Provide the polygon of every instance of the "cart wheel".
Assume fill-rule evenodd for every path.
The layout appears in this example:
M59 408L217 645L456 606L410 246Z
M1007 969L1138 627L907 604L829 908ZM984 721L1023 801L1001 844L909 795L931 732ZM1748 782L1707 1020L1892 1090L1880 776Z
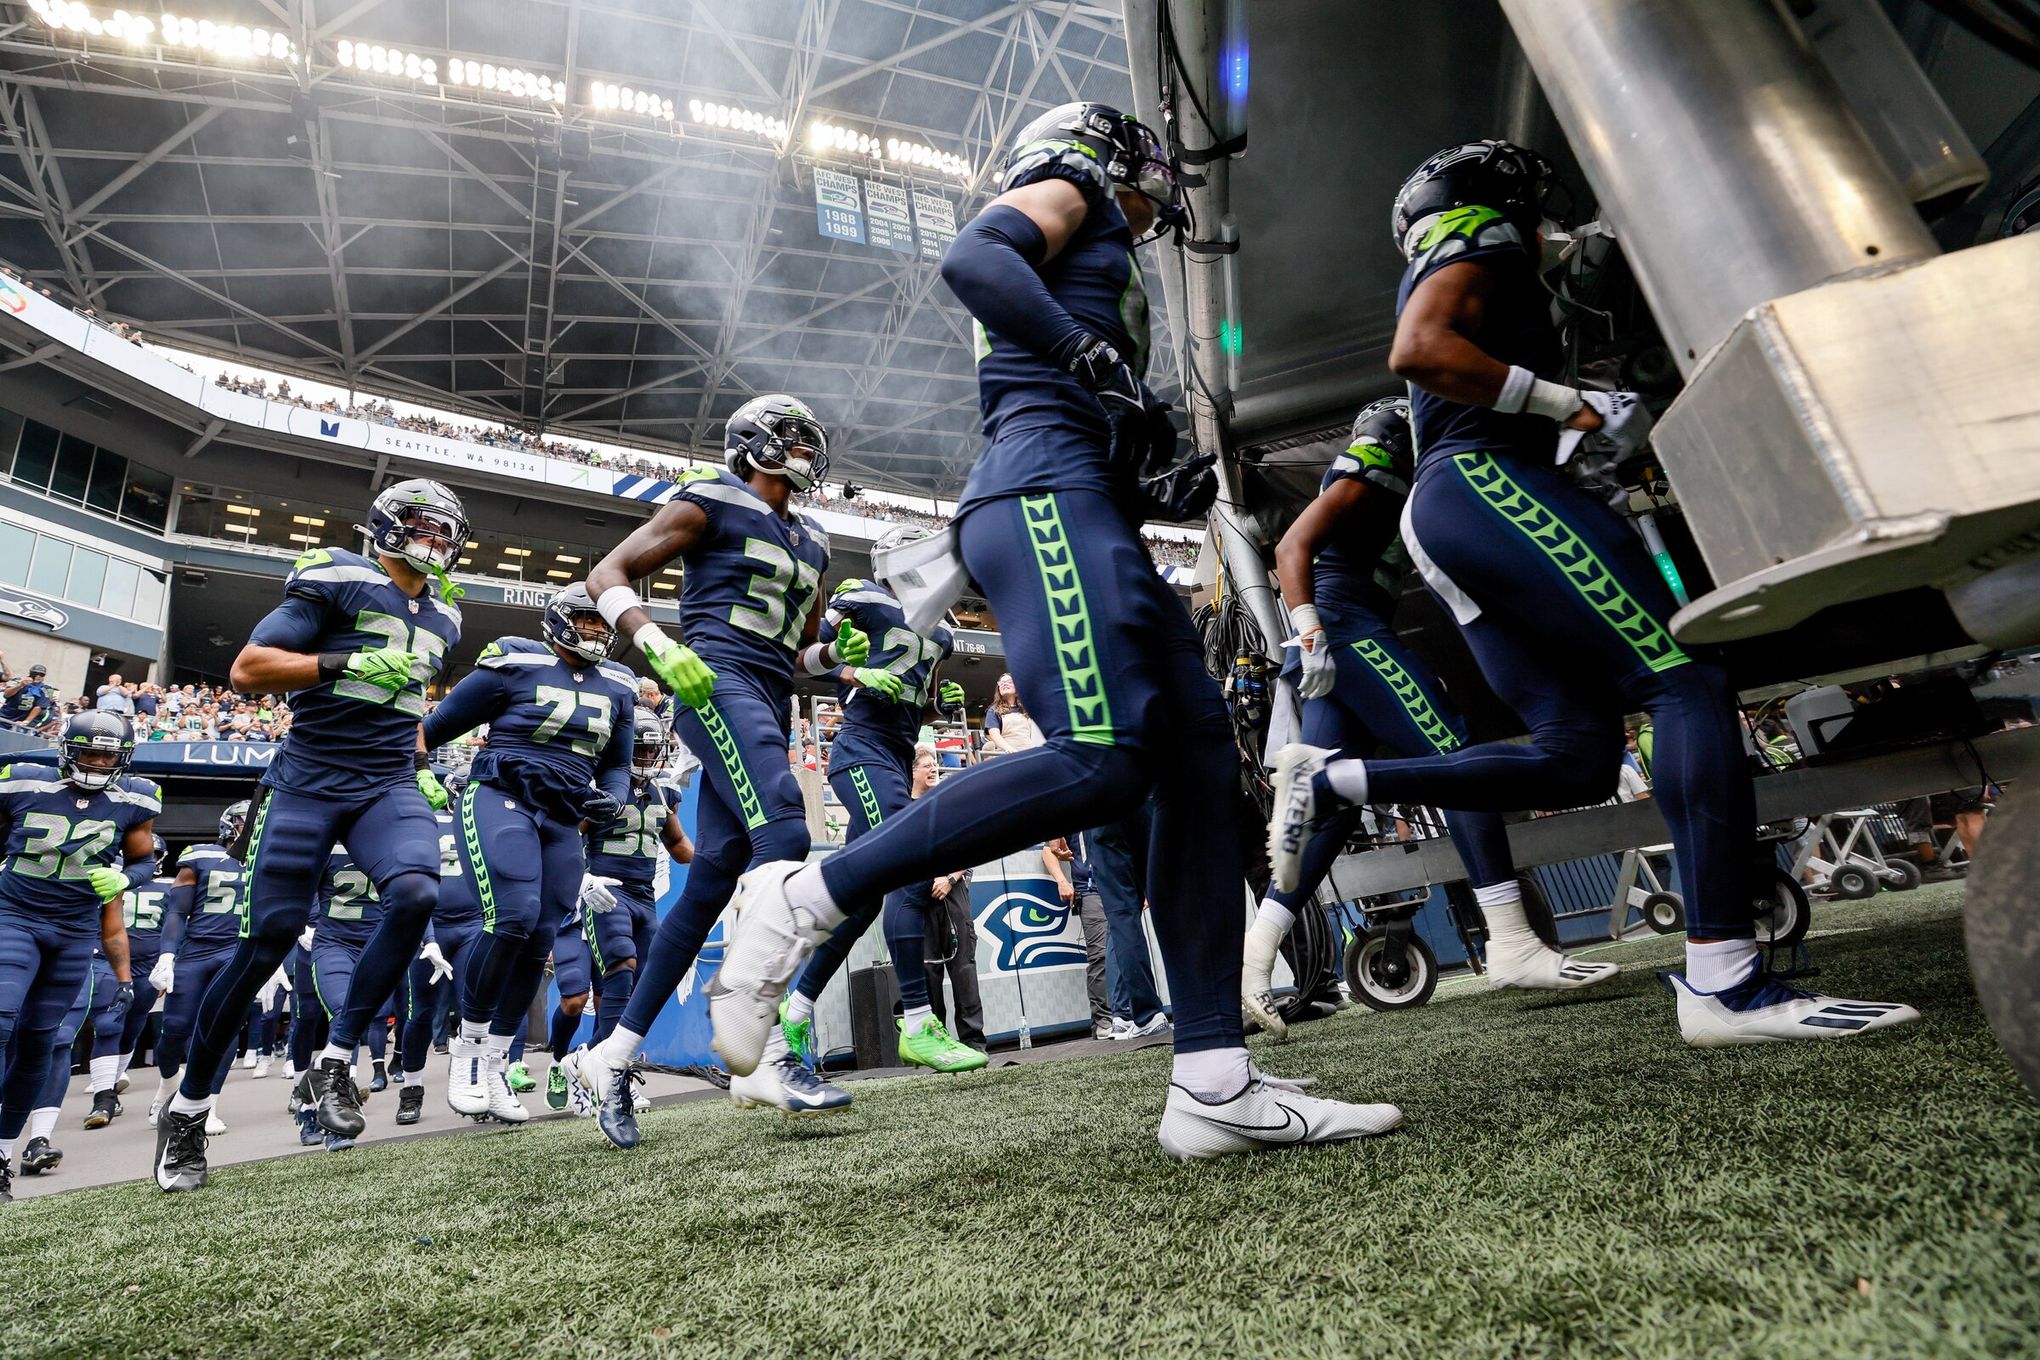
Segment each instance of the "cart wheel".
M1647 895L1640 907L1644 922L1657 934L1671 934L1685 930L1685 919L1682 899L1678 894L1660 891Z
M1922 881L1922 872L1917 864L1908 859L1892 859L1887 862L1888 867L1901 875L1897 882L1888 882L1884 885L1891 891L1902 892L1910 891L1920 886Z
M1837 867L1829 877L1829 889L1834 896L1850 900L1863 900L1874 896L1878 890L1878 880L1866 869L1853 863L1847 863Z
M1773 868L1768 875L1760 874L1754 898L1756 942L1777 947L1795 946L1806 934L1810 926L1810 902L1802 887L1782 870Z
M2040 910L2031 886L2040 874L2040 794L2032 787L2011 786L1997 804L1977 862L1969 877L1965 913L1967 954L1979 997L1998 1039L2030 1092L2040 1100Z
M1345 976L1351 993L1371 1008L1385 1012L1424 1005L1434 993L1439 967L1431 949L1420 936L1408 935L1400 964L1394 962L1385 932L1361 932L1349 940L1344 959Z

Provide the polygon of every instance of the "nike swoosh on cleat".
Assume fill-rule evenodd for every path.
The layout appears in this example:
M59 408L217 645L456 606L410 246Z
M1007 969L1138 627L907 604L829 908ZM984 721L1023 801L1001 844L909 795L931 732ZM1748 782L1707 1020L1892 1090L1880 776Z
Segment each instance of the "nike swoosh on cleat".
M1257 1125L1243 1124L1209 1115L1203 1116L1208 1122L1258 1137L1270 1142L1304 1142L1309 1136L1309 1122L1292 1109L1278 1104L1284 1115L1284 1123L1277 1125ZM1299 1130L1294 1137L1280 1137L1274 1136L1286 1133L1293 1128Z

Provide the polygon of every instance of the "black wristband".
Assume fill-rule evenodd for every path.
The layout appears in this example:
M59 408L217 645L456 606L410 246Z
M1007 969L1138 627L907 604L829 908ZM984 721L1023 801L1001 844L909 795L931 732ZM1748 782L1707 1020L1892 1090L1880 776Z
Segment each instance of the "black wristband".
M344 674L351 653L343 652L333 652L318 655L318 670L319 678L322 683L337 679Z
M414 750L413 754L414 772L423 773L430 768L428 753L422 750Z

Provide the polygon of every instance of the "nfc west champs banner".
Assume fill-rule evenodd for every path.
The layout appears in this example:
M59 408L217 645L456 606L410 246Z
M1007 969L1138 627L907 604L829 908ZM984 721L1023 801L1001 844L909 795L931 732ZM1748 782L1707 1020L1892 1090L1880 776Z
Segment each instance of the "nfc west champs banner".
M906 189L866 180L864 184L865 206L868 219L869 244L879 246L910 255L915 252Z
M858 180L852 175L816 168L814 184L818 229L822 237L862 243L866 240Z

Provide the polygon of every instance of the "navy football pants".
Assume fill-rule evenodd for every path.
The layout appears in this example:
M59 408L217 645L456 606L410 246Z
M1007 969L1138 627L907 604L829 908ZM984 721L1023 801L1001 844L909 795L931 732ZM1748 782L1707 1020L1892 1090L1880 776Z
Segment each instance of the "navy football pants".
M210 988L236 957L236 947L223 944L176 951L172 988L165 998L157 1047L158 1070L165 1080L175 1079L185 1061L201 1007ZM237 1023L233 1039L211 1085L214 1095L222 1088L239 1038Z
M89 1017L94 1029L94 1057L99 1055L102 1036L112 1032L116 1043L122 1025L111 1016L110 1008L119 984L109 961L95 955L87 980L73 1005L61 1021L53 1041L48 1073L36 1108L53 1108L61 1106L70 1081L72 1052L78 1035Z
M1242 859L1225 804L1238 783L1238 759L1216 684L1203 669L1201 642L1181 601L1157 574L1134 527L1103 493L1074 491L1000 498L971 508L957 526L963 559L996 613L1020 697L1046 738L1045 745L982 765L949 779L870 835L823 861L820 870L835 902L856 903L958 866L980 864L1078 826L1098 826L1154 794L1153 829L1147 853L1152 912L1175 1002L1176 1048L1183 1052L1243 1046L1239 982L1244 916Z
M348 1048L358 1044L373 1016L395 989L418 950L437 895L440 863L438 823L412 779L406 778L350 800L288 792L264 786L253 806L245 856L248 906L240 944L201 1002L181 1091L188 1099L206 1099L233 1053L243 1021L257 993L287 955L307 921L332 849L344 841L350 855L376 885L386 913L356 967L359 991L332 1023L330 1041Z
M614 1029L634 993L640 962L650 955L660 923L651 885L619 885L612 888L617 904L610 912L588 914L584 923L587 966L591 968L593 983L599 993L594 1036L598 1043ZM554 1053L561 1053L562 1040L570 1045L572 1033L578 1031L579 1017L556 1017L556 1027L567 1031L555 1036ZM558 943L555 947L555 978L560 979ZM561 981L560 992L563 999L574 994Z
M1485 809L1562 809L1602 802L1614 794L1624 747L1623 718L1639 708L1655 726L1654 795L1670 829L1691 935L1705 940L1753 937L1750 877L1754 853L1755 803L1733 691L1722 668L1684 653L1668 632L1674 601L1638 538L1616 512L1549 467L1483 452L1433 458L1422 466L1404 515L1404 538L1431 588L1453 609L1486 680L1531 729L1528 744L1488 743L1426 758L1366 762L1370 800Z
M1414 759L1458 750L1467 744L1463 721L1447 705L1435 674L1387 625L1377 621L1357 637L1334 646L1335 682L1332 692L1303 704L1300 739L1307 744L1335 749L1350 757L1382 753ZM1502 814L1491 811L1446 811L1447 827L1474 888L1510 881L1515 873ZM1298 888L1292 892L1271 891L1269 897L1288 909L1310 899L1351 834L1360 824L1363 807L1344 809L1318 827L1304 851Z
M843 904L847 919L817 948L802 971L794 990L811 1000L818 998L875 918L880 918L903 1009L923 1008L930 1005L925 963L926 912L908 904L902 892L895 891L883 897ZM911 771L892 762L874 760L830 771L829 783L849 815L845 844L855 843L907 807L911 800Z
M461 976L460 1011L463 1022L488 1025L492 1033L508 1038L515 1034L543 980L545 964L560 925L573 910L586 867L579 824L560 821L486 783L470 783L460 800L456 832L463 873L477 890L482 908L482 932Z
M8 905L0 905L0 1061L5 1063L4 1081L0 1081L0 1141L19 1137L44 1088L59 1027L87 982L99 933L97 913L87 923L61 922Z

